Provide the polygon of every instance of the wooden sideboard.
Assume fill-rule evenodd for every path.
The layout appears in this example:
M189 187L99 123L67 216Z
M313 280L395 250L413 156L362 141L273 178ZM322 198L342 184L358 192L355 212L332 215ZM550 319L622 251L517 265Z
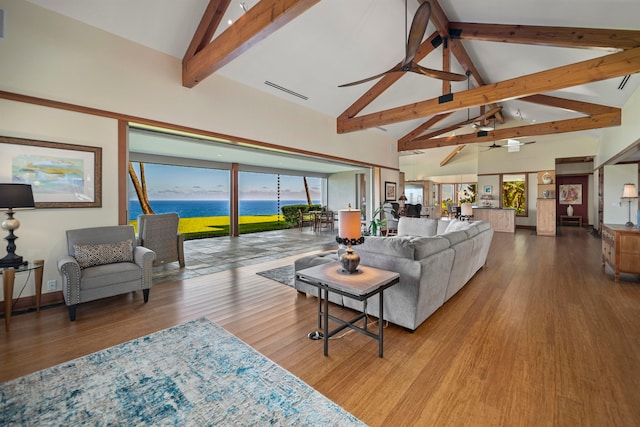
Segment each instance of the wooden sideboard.
M499 232L504 232L515 233L515 209L482 208L473 208L473 218L476 220L483 220L489 222L494 231Z
M608 263L614 271L616 283L620 281L620 273L625 273L640 274L640 229L632 227L627 227L623 225L604 224L602 228L602 258L603 266Z

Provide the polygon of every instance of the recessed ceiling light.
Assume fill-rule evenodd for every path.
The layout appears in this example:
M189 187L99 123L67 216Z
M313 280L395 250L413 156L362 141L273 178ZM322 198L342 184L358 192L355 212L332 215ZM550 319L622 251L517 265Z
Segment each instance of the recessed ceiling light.
M233 22L230 18L228 21L228 25L232 25L233 23Z

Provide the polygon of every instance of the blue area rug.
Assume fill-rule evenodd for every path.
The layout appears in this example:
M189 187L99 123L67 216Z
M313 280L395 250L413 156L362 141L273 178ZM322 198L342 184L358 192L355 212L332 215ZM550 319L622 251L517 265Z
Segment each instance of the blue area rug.
M257 274L270 279L286 285L294 288L294 284L295 280L294 277L295 273L293 264L281 267L256 273Z
M151 334L69 362L0 384L0 425L165 425L196 426L219 425L272 425L363 426L362 422L293 375L214 323L203 318Z

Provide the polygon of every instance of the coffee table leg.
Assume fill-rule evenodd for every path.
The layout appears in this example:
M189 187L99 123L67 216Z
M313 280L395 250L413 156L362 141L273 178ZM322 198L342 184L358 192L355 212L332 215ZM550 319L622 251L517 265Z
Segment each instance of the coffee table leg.
M329 316L328 312L329 308L329 296L328 298L329 293L328 289L325 289L324 320L324 326L323 330L324 334L324 356L328 356L328 348L329 332L328 328Z
M385 291L381 291L379 297L379 318L378 322L379 326L378 336L379 342L379 357L382 358L383 356L383 292Z
M318 286L318 329L322 328L322 288Z

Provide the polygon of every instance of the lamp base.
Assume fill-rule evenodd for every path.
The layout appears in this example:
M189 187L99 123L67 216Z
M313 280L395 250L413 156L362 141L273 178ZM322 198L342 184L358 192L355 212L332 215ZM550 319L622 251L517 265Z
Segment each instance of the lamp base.
M22 256L18 256L14 254L7 254L4 258L0 259L0 268L7 268L11 267L16 268L24 264L23 258Z
M628 227L633 227L634 225L631 221L627 221L629 222L625 223L625 226Z
M350 273L348 274L353 274L358 272L357 268L359 264L360 260L360 256L352 251L354 250L350 246L347 250L347 252L340 257L340 261L343 271Z

